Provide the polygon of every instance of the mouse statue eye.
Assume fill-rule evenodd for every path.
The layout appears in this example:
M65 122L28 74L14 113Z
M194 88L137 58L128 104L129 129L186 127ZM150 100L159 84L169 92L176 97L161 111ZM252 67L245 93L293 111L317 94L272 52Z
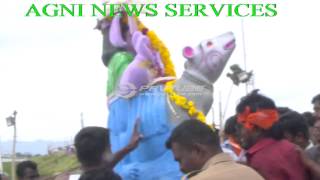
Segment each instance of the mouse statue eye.
M213 45L214 44L210 41L207 42L207 47L212 47Z

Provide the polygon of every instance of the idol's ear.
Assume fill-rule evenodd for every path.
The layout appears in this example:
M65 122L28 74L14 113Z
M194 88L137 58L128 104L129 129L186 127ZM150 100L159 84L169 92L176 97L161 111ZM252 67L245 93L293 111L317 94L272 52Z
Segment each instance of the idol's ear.
M128 23L131 36L135 31L139 30L138 29L136 20L133 16L129 16L128 14L127 19L128 17Z
M189 46L188 46L184 48L183 51L183 56L187 59L191 59L195 56L195 52L193 48Z
M114 17L112 21L110 30L109 35L111 44L116 47L125 47L127 44L125 40L123 39L121 29L121 16L114 16Z

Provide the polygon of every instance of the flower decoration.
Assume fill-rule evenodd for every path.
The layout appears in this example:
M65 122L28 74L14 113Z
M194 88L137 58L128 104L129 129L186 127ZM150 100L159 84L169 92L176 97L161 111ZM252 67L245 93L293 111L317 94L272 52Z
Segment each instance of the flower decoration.
M199 111L196 107L194 102L181 95L178 94L173 88L175 81L170 81L166 83L164 90L168 95L170 100L172 101L178 106L187 111L189 116L195 118L200 121L204 123L206 123L206 118L202 111ZM215 128L213 127L212 127L213 129Z

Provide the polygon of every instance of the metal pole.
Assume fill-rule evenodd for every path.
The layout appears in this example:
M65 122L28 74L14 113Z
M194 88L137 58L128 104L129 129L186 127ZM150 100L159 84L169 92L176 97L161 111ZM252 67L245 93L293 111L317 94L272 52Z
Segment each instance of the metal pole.
M82 111L80 115L81 117L81 129L84 128L84 121L83 117L83 113Z
M15 111L14 111L13 115L14 121L14 125L13 123L14 129L13 144L12 153L12 157L11 170L11 174L12 180L16 180L15 166L16 158L16 151L15 153L16 145L16 139L17 135L16 131L17 133L16 122L16 116L17 112Z
M3 171L3 164L2 160L1 149L0 150L0 172L2 175Z
M229 102L231 95L234 84L232 82L230 89L229 88L229 93L227 99L224 111L222 117L222 119L225 119L226 111L227 111Z
M241 20L241 27L242 35L243 49L243 53L244 67L244 71L247 71L247 65L246 61L247 57L246 52L245 39L244 26L244 22L242 18ZM248 82L246 82L245 85L246 94L248 94Z

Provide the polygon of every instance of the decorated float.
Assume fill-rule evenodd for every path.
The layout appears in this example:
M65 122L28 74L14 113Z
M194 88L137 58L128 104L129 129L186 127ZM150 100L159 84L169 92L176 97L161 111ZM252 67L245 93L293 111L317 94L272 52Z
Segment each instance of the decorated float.
M213 102L213 83L218 79L235 47L235 38L233 33L229 32L219 36L202 41L195 47L187 46L181 52L186 59L184 72L180 78L176 78L175 69L169 51L154 31L149 29L136 17L131 17L120 11L118 16L107 17L99 21L97 26L103 34L103 63L108 69L107 93L109 114L108 125L110 132L112 151L117 151L127 145L132 135L136 119L140 118L139 132L144 136L138 147L120 162L115 169L125 180L176 180L181 178L182 174L179 169L178 163L174 161L172 153L165 146L165 142L174 127L185 120L192 119L206 122L206 115L209 111Z

